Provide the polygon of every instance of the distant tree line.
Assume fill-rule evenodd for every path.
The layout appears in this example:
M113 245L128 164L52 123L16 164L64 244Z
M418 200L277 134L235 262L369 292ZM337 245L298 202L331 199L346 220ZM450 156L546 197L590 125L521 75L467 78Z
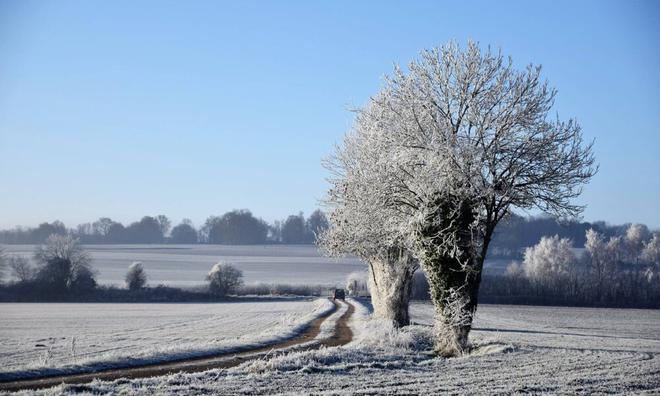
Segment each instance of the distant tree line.
M83 244L153 244L157 243L190 244L204 243L211 244L267 244L272 243L295 244L313 244L318 233L327 228L328 224L325 214L318 209L307 217L301 213L289 216L281 221L276 221L272 224L254 216L249 210L233 210L221 216L210 216L198 230L188 218L173 227L168 217L164 215L152 216L145 216L140 220L126 225L103 216L94 222L81 224L72 229L68 228L61 222L43 223L33 228L17 227L13 229L0 231L0 243L9 244L43 244L50 235L73 236Z
M581 248L585 246L587 230L592 229L607 237L610 237L623 234L630 224L616 225L610 225L603 221L587 222L581 222L573 220L561 222L551 216L525 217L512 213L498 225L494 232L489 257L499 257L522 258L526 248L539 242L542 237L557 235L561 238L566 238L572 241L574 247Z
M141 220L125 226L121 223L106 217L100 218L95 222L81 224L72 229L68 228L60 221L42 223L38 227L30 228L17 227L10 230L0 230L0 244L42 244L51 235L70 235L77 238L84 244L151 244L155 243L192 244L202 243L207 244L314 244L317 234L328 227L328 220L322 211L316 210L307 217L300 213L270 224L254 215L248 210L233 210L221 216L210 216L199 229L194 226L191 220L186 219L173 227L168 217L164 215L152 216L144 216ZM571 240L574 247L585 247L586 231L592 229L607 238L624 234L630 224L610 225L602 221L589 223L574 221L560 222L550 216L528 217L511 214L508 218L499 224L495 231L489 257L502 257L522 259L525 249L537 243L542 237L555 235Z

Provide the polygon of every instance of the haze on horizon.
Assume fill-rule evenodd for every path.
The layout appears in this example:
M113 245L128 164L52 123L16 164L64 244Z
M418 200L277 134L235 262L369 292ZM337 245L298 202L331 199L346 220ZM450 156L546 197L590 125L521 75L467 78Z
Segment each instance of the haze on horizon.
M555 109L562 118L574 117L581 123L586 139L596 139L595 152L600 169L577 202L588 205L583 215L586 221L603 220L613 223L639 222L660 228L660 74L660 3L650 1L628 2L590 1L579 2L495 3L476 1L465 4L436 2L359 4L346 1L329 3L196 2L192 4L152 2L62 2L6 1L0 3L0 186L0 229L61 219L69 227L105 216L126 223L147 215L166 214L175 222L188 217L200 226L207 216L245 207L269 222L299 211L313 212L327 187L321 161L349 129L354 115L348 110L362 105L382 85L382 76L391 72L395 63L404 65L424 48L440 45L452 39L463 45L470 39L501 49L519 65L542 64L551 85L559 89Z

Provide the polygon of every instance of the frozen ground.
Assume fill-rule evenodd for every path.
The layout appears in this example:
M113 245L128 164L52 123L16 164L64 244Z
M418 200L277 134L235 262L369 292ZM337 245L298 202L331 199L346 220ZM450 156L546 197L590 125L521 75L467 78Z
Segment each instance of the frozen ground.
M445 359L432 357L430 337L432 329L428 325L432 310L429 304L414 304L413 317L419 324L399 332L380 322L367 319L368 311L363 307L359 308L352 323L355 334L354 342L344 347L305 352L297 352L248 363L230 370L213 370L196 374L181 374L137 380L122 380L53 388L42 394L168 394L176 392L188 394L446 394L660 394L660 311L499 306L481 306L471 339L476 348L472 354L459 358Z
M367 268L358 259L336 259L323 257L314 245L264 245L242 246L207 245L86 245L85 248L93 255L93 266L98 272L98 281L103 284L123 285L127 267L134 261L142 262L147 272L150 285L164 284L182 286L198 285L204 283L204 278L212 266L220 260L230 261L243 271L245 283L265 282L270 283L305 284L325 284L329 285L344 284L347 274ZM34 245L4 245L6 252L19 254L32 259Z
M85 367L109 367L136 364L142 361L162 360L232 350L240 346L272 343L296 334L304 325L333 306L327 299L298 299L289 301L272 301L193 304L0 304L0 378L30 377L43 372L74 372Z

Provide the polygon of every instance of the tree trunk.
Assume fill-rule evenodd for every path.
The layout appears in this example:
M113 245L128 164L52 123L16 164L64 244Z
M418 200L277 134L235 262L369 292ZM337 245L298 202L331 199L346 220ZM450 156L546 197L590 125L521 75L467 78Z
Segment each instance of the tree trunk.
M427 217L427 222L420 228L418 245L422 265L428 277L431 291L431 297L435 307L436 353L447 357L461 355L469 349L468 338L477 305L483 258L487 249L489 237L482 237L480 249L475 244L475 232L471 229L474 218L470 204L463 201L454 207L449 203L440 203L436 212ZM451 245L455 248L449 249L443 245L447 240L451 237Z
M435 323L436 339L436 352L445 357L461 355L469 349L468 338L478 301L478 291L482 273L471 270L465 270L458 260L446 256L433 261L423 263L428 275L431 288L431 297L435 307L436 319Z
M409 303L412 291L412 280L416 265L411 265L413 260L409 256L398 260L373 260L369 262L369 286L374 312L374 316L392 321L396 327L405 326L410 324L409 308Z

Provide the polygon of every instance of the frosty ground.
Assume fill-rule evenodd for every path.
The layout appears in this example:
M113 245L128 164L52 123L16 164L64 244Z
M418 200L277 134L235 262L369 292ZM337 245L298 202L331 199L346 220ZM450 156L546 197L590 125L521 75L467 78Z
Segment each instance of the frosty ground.
M305 324L332 308L332 304L326 299L297 298L287 301L263 299L259 302L240 302L205 304L0 304L0 363L0 379L23 378L51 372L69 373L92 367L103 368L165 360L231 350L249 345L263 345L287 338L298 333Z
M368 305L359 305L351 323L355 336L354 341L345 347L281 354L226 370L215 370L194 374L178 374L162 377L64 386L42 391L41 394L106 394L118 392L125 394L165 394L176 392L191 394L392 394L440 393L457 394L485 393L490 394L531 393L569 394L616 393L660 393L660 311L509 306L482 305L479 309L471 339L475 349L470 355L451 359L434 357L431 353L431 329L432 306L420 303L412 306L414 325L399 332L377 320L368 319Z

